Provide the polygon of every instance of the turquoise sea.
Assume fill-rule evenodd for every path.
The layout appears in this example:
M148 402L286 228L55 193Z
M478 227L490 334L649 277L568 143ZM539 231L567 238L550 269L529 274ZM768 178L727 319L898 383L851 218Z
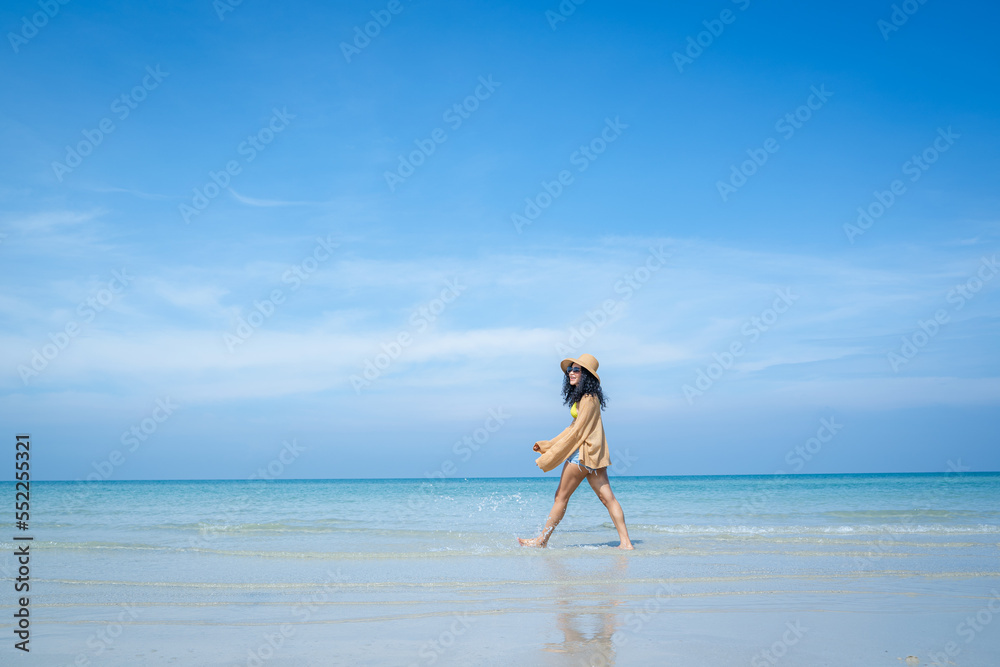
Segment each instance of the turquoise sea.
M945 474L795 475L667 477L611 477L637 550L623 553L606 510L585 482L577 491L547 550L519 547L515 537L537 535L550 507L558 477L450 480L342 480L33 482L31 492L31 546L32 664L354 665L521 664L898 665L910 655L926 664L1000 664L1000 613L1000 473ZM9 593L15 576L14 542L6 536L0 566ZM980 629L959 626L971 613Z

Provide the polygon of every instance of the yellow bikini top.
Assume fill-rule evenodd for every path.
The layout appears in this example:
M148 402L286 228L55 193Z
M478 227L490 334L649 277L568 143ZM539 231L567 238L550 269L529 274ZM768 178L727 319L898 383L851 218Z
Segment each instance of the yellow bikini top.
M574 402L571 407L571 415L574 419L577 418L578 414L577 406L577 402Z

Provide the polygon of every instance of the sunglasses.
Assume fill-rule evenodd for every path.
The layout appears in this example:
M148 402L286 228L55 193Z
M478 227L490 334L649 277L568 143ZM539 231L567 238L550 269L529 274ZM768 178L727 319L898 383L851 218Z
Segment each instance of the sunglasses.
M567 369L567 374L574 373L581 373L582 371L581 367L577 366L575 366Z

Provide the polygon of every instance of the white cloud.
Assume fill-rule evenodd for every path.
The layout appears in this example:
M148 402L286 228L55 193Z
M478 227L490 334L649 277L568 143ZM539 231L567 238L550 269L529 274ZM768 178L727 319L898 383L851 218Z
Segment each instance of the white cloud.
M39 212L9 219L6 224L12 228L24 232L34 233L45 232L53 232L63 227L79 225L95 219L107 213L105 209L94 209L87 211L76 211L66 210Z
M168 388L195 401L220 401L324 392L352 392L350 379L404 331L414 339L377 382L378 396L402 396L425 388L459 397L485 380L520 382L561 358L556 345L570 343L570 329L590 331L575 352L591 351L616 381L652 388L669 405L684 405L679 388L735 341L744 342L746 353L712 391L719 399L747 386L754 401L779 396L783 402L830 401L838 390L855 392L873 377L896 392L892 398L872 394L874 404L953 402L941 393L942 382L892 378L884 361L886 337L908 331L916 316L932 313L955 265L968 273L969 259L944 257L942 274L929 275L922 260L896 269L872 268L855 255L822 259L806 254L752 252L691 241L668 241L673 257L626 298L614 285L644 265L652 239L607 239L563 256L562 249L535 249L532 254L501 252L473 257L433 256L397 260L360 257L350 248L316 272L298 294L285 289L288 300L244 343L230 353L222 336L235 333L235 312L247 317L255 300L282 286L279 276L289 265L271 261L234 266L226 262L198 267L144 267L143 279L121 299L128 303L83 332L37 381L39 389L85 388L99 381L112 393ZM30 359L30 350L46 343L52 322L37 319L20 334L4 337L0 362L12 369ZM427 330L419 333L410 318L415 309L431 302L454 275L467 288L443 310ZM776 290L790 287L798 298L755 342L744 335L742 327L774 304ZM920 367L926 378L953 375L947 361L964 353L942 337L936 341L944 361L927 354ZM0 310L27 320L66 305L65 299L31 306L10 298L0 303ZM584 329L590 314L606 299L617 299L621 313L601 326ZM162 303L201 315L182 327ZM843 363L827 377L814 380L817 362ZM8 391L21 391L21 382L14 373L5 380ZM976 401L996 398L988 382ZM951 376L946 385L953 388L964 380ZM650 376L671 379L651 386ZM989 306L985 295L974 306ZM971 390L955 393L973 399Z
M322 204L322 202L294 201L279 200L252 198L241 195L231 188L227 189L233 197L242 203L256 207L275 207L292 206L315 205Z
M218 314L225 310L219 300L230 292L227 288L209 285L180 285L176 283L154 278L149 282L154 292L173 305L182 308Z

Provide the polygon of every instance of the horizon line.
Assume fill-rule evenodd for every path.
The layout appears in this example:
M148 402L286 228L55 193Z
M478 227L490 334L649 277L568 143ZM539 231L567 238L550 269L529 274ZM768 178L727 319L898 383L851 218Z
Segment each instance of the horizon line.
M338 481L409 481L454 482L477 480L512 479L531 480L559 480L558 476L535 477L531 476L490 476L488 477L354 477L334 478L284 478L275 479L253 478L182 478L160 479L156 478L136 479L106 479L102 480L70 479L34 479L33 482L75 483L156 482L257 482L261 483L302 481L311 482ZM882 472L784 473L692 474L654 475L609 475L617 479L688 478L712 477L809 477L884 475L956 475L960 476L1000 474L1000 470L989 470L985 471L904 471ZM0 480L9 483L15 483L17 480Z

